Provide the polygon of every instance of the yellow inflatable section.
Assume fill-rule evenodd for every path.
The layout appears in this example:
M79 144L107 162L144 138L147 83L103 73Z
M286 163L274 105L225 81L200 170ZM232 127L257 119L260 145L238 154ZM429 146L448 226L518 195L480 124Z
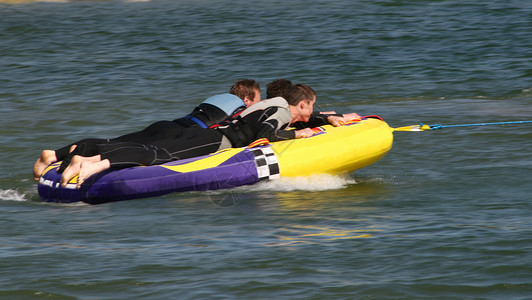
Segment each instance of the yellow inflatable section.
M371 165L385 156L392 146L393 140L393 131L386 122L375 118L370 118L353 124L336 127L329 125L321 127L325 131L317 135L307 138L272 143L271 147L278 158L281 177L307 176L314 174L338 174L347 173Z

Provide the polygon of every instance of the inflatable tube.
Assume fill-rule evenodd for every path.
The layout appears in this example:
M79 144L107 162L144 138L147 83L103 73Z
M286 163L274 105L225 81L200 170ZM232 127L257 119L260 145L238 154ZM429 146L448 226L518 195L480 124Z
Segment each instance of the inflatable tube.
M361 121L338 127L328 125L318 128L319 133L307 138L277 142L257 147L235 148L228 149L204 156L176 161L157 166L135 167L115 170L110 169L90 177L77 190L75 182L78 178L73 178L64 189L60 184L61 174L56 172L60 162L50 165L43 173L38 184L38 192L43 200L49 202L72 202L83 201L91 204L95 204L163 195L174 192L216 190L254 184L262 180L275 179L281 177L305 176L322 173L331 174L339 174L351 172L370 165L378 161L391 149L393 140L392 130L384 121L374 118L369 118Z

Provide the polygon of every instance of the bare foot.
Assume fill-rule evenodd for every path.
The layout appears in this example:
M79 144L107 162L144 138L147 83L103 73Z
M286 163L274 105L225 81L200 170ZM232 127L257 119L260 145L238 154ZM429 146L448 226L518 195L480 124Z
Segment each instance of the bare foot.
M95 174L110 168L110 161L107 159L103 159L105 160L100 160L95 162L87 161L82 162L81 167L78 178L77 184L77 188L80 188L84 181L91 176Z
M47 167L52 163L56 162L57 160L56 155L54 150L43 150L40 157L34 165L33 170L33 176L35 181L38 181L40 177L46 168Z
M74 155L71 160L70 164L67 167L63 172L61 178L61 185L62 187L66 187L67 183L76 175L78 174L81 167L81 164L84 158L78 155Z
M74 155L69 165L63 172L61 179L61 184L64 188L70 180L76 175L80 173L82 168L84 164L88 164L95 163L101 161L101 156L99 155L94 156L90 157L85 157L78 155Z

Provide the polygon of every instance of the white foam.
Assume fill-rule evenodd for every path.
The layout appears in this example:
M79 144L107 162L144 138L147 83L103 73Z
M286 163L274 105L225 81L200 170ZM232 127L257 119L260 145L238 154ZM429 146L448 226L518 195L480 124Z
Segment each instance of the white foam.
M355 180L348 175L336 175L321 174L317 175L313 175L304 177L282 177L278 179L259 183L254 190L263 191L319 191L339 189L343 188L351 184L356 184Z
M0 199L4 200L17 201L27 201L24 194L22 194L15 190L11 189L6 189L8 190L0 190Z

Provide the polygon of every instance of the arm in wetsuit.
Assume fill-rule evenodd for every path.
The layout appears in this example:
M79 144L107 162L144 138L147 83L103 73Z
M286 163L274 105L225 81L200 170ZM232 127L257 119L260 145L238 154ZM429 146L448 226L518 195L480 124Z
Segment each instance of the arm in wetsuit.
M331 124L328 119L329 116L337 116L341 117L343 115L341 114L324 114L316 112L315 112L311 114L311 115L308 122L305 122L301 121L293 123L291 126L295 128L295 129L312 128Z
M258 120L259 124L257 128L255 139L266 138L271 142L274 142L283 140L296 139L295 132L291 130L284 130L290 125L291 117L290 113L288 110L278 107L271 107L264 110L262 114Z
M281 140L294 139L297 135L292 131L285 130L291 122L291 116L288 104L284 99L279 97L263 101L248 108L236 119L226 126L221 126L216 128L229 139L233 147L243 147L260 138L266 138L272 142Z

